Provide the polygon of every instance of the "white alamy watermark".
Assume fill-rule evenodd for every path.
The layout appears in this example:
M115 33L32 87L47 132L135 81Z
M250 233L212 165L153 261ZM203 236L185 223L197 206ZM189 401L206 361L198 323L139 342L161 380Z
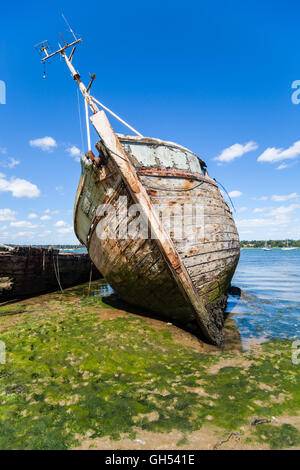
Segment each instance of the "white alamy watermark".
M295 365L300 365L300 340L299 340L292 342L292 363Z
M292 84L292 89L296 89L295 90L292 94L291 100L293 104L298 105L300 102L300 80L295 80Z
M6 104L6 85L4 81L0 80L0 104Z
M6 346L4 342L2 341L0 341L0 365L2 365L6 364Z
M102 239L156 239L157 234L153 232L149 225L148 217L144 218L142 208L137 204L133 204L129 202L127 196L120 196L118 200L113 204L101 204L96 211L96 217L94 221L95 228L98 238ZM204 230L204 208L197 198L191 198L188 204L181 200L164 203L155 204L156 213L161 222L165 233L174 240L179 241L184 240L190 242L199 242L203 241L205 235Z

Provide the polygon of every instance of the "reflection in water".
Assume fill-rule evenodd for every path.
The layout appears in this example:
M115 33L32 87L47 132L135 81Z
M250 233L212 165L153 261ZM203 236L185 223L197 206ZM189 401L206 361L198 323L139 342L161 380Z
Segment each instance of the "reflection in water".
M300 337L300 250L287 252L275 248L270 252L257 249L246 249L241 251L241 259L232 284L242 289L242 295L237 303L235 296L229 296L227 311L233 313L243 341L243 345L247 346L250 340L262 342L275 338L292 340Z
M105 281L101 281L99 284L98 282L96 286L95 284L94 296L97 296L106 297L114 293L114 292L110 285Z

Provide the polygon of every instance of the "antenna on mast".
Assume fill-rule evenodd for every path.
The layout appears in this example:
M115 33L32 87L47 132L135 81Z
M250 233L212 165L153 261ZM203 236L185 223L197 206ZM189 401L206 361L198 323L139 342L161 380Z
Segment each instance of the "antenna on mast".
M74 39L71 43L66 42L62 36L61 36L64 43L63 46L58 43L59 49L54 52L50 52L50 47L47 41L44 41L35 47L39 48L39 52L42 56L41 62L45 65L46 61L59 54L64 59L66 64L70 71L73 78L76 82L84 98L86 104L91 110L93 114L97 114L99 110L97 104L126 126L137 135L142 136L142 135L117 115L90 94L90 90L94 80L97 76L93 75L87 88L82 81L79 73L72 64L72 59L76 49L76 45L82 42L82 38L77 38L63 14L62 16L68 27ZM69 56L66 53L67 49L73 47ZM44 78L46 76L44 72Z
M35 48L40 56L45 57L49 56L49 55L51 52L51 48L49 42L46 40L45 40L35 46ZM43 79L47 78L46 77L46 65L44 61L43 66Z
M69 29L70 32L73 36L76 41L77 39L77 38L75 34L70 26L70 25L65 17L63 13L62 12L62 16Z

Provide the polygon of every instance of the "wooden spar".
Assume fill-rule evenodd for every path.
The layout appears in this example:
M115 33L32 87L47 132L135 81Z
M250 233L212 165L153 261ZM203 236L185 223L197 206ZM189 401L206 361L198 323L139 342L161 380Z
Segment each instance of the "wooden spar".
M7 249L9 251L15 250L14 249L14 248L1 243L0 242L0 247Z
M85 102L85 111L86 121L87 133L88 151L91 152L91 140L90 133L89 122L88 105L86 99Z
M145 189L139 180L135 170L113 130L108 120L104 111L100 111L90 118L93 125L96 131L102 140L111 158L117 166L128 189L133 199L140 207L146 220L148 221L151 234L156 241L180 289L189 300L194 308L199 325L205 336L211 340L213 336L210 330L210 325L207 311L202 300L199 296L186 269L183 264L175 248L171 239L164 230L160 220Z

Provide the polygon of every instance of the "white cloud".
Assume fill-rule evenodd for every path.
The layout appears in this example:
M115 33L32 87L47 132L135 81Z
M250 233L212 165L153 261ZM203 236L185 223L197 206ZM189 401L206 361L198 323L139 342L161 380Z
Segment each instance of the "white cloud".
M289 218L282 217L280 218L269 219L265 218L249 219L245 219L238 221L237 222L237 226L240 227L255 227L255 228L268 226L273 225L285 224L289 222Z
M274 209L271 208L269 212L265 214L264 218L245 219L237 221L237 226L240 227L255 227L255 228L271 226L288 225L290 224L292 220L291 215L295 210L300 208L300 204L292 204L288 206L281 206Z
M30 213L28 216L28 219L34 219L38 218L38 215L34 213Z
M37 186L24 179L16 178L12 177L9 181L4 175L0 173L0 192L11 192L14 197L19 198L23 197L34 198L39 197L40 191Z
M278 170L282 170L288 167L288 165L284 163L283 163L276 168Z
M9 160L8 164L7 162L7 167L11 169L20 164L21 163L20 161L15 159L12 157L10 157Z
M230 192L229 191L229 196L232 198L236 198L242 196L243 193L241 191L235 190Z
M260 219L256 218L258 219L244 219L236 222L237 226L240 227L258 227L265 226L270 224L270 220L266 219Z
M0 209L0 221L11 221L15 220L15 216L16 212L8 208L3 208L5 209Z
M45 216L40 217L40 220L45 221L53 219L52 218L52 217L48 215L43 215Z
M56 188L55 188L57 192L61 195L64 195L64 187L62 186L56 186Z
M253 200L264 201L268 200L268 197L267 196L263 196L258 198L256 197L252 197L251 199Z
M33 225L31 222L27 221L23 220L25 221L19 221L11 222L10 225L11 227L20 228L31 228L31 229L39 227L37 225Z
M270 213L271 217L272 215L279 216L292 213L293 212L297 209L300 208L300 204L292 204L289 206L281 206L275 209L272 209Z
M298 196L298 195L295 191L294 193L287 195L273 195L271 199L276 202L282 202L287 201L291 199L297 198Z
M33 232L28 231L24 231L22 232L18 232L14 234L13 234L12 238L16 239L19 238L25 238L32 239L35 235L35 233Z
M57 232L63 234L72 233L73 231L73 227L69 226L70 227L65 227L57 230Z
M253 213L262 213L266 211L268 209L266 208L255 208L253 211Z
M258 161L263 162L268 162L272 163L284 160L297 158L300 154L300 141L296 141L292 146L286 149L272 147L274 148L268 148L258 157Z
M7 149L3 147L0 147L0 153L4 155L7 154Z
M241 207L237 209L237 212L240 213L246 212L248 209L247 207Z
M242 235L246 235L254 233L253 231L249 230L243 230L238 232L240 233L238 234Z
M60 211L58 210L53 210L47 209L43 212L45 212L45 214L53 214L51 215L59 214Z
M40 148L43 151L51 152L55 147L56 149L57 145L56 140L51 137L47 136L45 137L29 141L29 145L32 147Z
M56 227L63 227L67 225L67 223L65 221L61 220L57 222L53 225Z
M17 160L12 157L11 156L8 160L0 163L3 168L9 168L11 169L20 164L21 162Z
M255 142L251 141L243 145L238 143L231 146L223 150L220 155L213 159L224 163L225 162L230 162L237 158L242 157L244 154L257 149L259 147L258 146Z
M73 145L73 146L67 148L66 151L71 157L75 159L75 161L80 161L80 157L81 153L80 149L76 146Z

